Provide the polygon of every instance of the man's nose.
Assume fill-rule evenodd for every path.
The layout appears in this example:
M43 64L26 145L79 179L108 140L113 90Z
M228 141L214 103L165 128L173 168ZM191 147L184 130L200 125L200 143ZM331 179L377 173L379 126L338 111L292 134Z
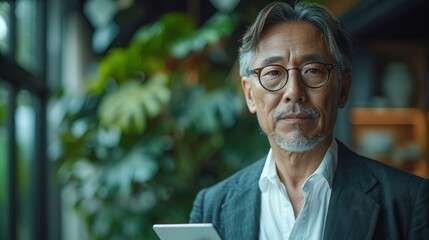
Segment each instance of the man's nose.
M283 95L283 100L286 102L291 102L293 103L302 102L306 101L307 97L306 96L306 86L302 83L299 71L298 69L293 69L289 70L289 77L287 83L284 88Z

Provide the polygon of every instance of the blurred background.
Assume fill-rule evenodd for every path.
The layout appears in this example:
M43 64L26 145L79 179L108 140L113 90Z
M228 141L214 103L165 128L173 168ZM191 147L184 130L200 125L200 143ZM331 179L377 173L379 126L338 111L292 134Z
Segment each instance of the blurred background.
M267 154L268 145L253 115L248 113L241 91L237 57L239 39L261 8L271 1L262 0L54 0L0 0L0 239L14 240L47 239L79 240L90 239L157 239L152 229L154 223L186 223L197 190L215 183ZM352 92L347 107L339 112L335 131L336 137L358 152L393 166L423 177L428 177L428 160L429 32L427 28L429 0L319 0L315 2L328 6L355 37Z

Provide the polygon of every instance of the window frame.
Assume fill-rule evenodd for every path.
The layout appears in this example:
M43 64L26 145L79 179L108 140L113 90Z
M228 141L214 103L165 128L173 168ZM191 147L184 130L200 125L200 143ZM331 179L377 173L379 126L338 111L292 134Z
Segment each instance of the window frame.
M47 155L47 105L49 94L48 77L48 54L47 47L49 34L56 34L50 31L48 20L52 11L61 11L57 9L48 9L48 5L55 0L32 0L35 2L37 18L37 27L40 33L35 40L38 47L36 55L38 64L36 72L31 72L19 65L16 59L18 38L17 33L17 20L15 14L9 14L9 23L8 27L9 33L7 41L9 47L7 53L0 53L0 79L8 85L8 111L6 128L8 132L7 141L8 146L7 161L7 179L6 222L6 239L13 240L18 239L19 208L17 155L16 122L15 112L18 106L17 101L18 93L23 90L27 91L33 96L35 115L35 136L33 140L35 144L34 161L35 168L31 170L35 174L31 174L32 185L35 189L31 191L32 199L32 216L29 221L31 236L35 239L60 239L60 224L58 192L48 177L52 175L52 167ZM16 1L7 1L10 7L10 12L14 13L17 6ZM53 68L58 68L60 64L56 61L57 66L49 66Z

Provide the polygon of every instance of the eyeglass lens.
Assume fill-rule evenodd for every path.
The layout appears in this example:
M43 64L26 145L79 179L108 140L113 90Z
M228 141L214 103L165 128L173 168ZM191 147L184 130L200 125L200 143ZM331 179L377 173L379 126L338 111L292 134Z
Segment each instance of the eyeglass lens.
M259 79L261 83L266 89L274 91L279 90L285 86L288 80L289 76L288 70L289 71L294 69L299 70L301 79L306 86L314 88L317 87L321 87L325 83L329 76L329 70L325 64L321 63L309 63L299 68L286 69L280 65L269 65L261 69L259 73Z

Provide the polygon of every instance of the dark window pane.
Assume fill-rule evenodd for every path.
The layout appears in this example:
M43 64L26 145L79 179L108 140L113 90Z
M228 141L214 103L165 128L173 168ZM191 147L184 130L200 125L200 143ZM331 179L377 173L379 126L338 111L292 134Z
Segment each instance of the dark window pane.
M7 120L9 111L8 106L9 91L4 81L0 80L0 213L8 213L7 207L8 173L7 174L8 164L8 137ZM7 214L0 214L0 239L6 239Z
M34 206L34 199L36 199L35 183L37 182L34 175L36 167L35 162L35 109L32 103L34 102L33 97L28 91L18 91L17 100L17 108L15 113L16 127L17 157L17 177L18 197L19 201L18 206L19 211L18 216L18 240L30 240L34 234L33 228L35 219L34 215L36 206Z

